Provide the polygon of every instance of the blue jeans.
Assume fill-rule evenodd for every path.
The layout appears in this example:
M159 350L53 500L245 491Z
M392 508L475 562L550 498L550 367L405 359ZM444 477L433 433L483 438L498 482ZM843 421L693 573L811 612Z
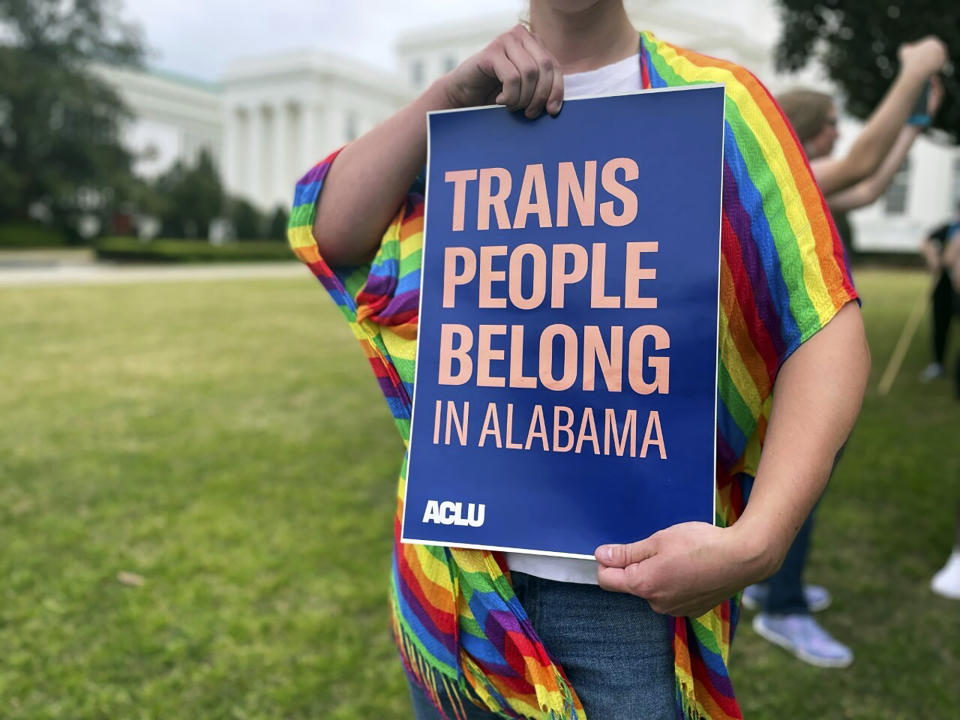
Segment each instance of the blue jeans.
M676 716L672 618L655 613L646 601L635 596L605 591L600 586L556 582L513 571L512 578L515 591L544 645L563 668L579 696L589 720L622 720L627 717L648 720L674 720ZM420 687L410 684L415 720L440 720L440 716ZM492 720L500 716L477 708L465 699L466 720ZM448 717L456 717L449 707L445 706Z

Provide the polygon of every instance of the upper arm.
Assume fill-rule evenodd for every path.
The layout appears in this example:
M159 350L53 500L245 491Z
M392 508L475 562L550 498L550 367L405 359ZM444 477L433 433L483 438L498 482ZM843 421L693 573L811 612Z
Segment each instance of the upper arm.
M392 413L402 433L408 433L413 381L413 361L418 322L421 247L423 224L423 196L417 183L410 189L382 236L371 240L377 248L372 260L344 266L338 263L335 256L328 260L314 238L317 202L332 156L313 167L297 184L287 237L294 252L311 270L336 303L362 347L372 367Z
M382 326L395 327L416 322L416 301L419 291L419 249L422 239L424 205L421 185L419 180L410 188L384 232L367 243L375 249L344 261L342 255L328 243L317 240L325 237L326 227L317 221L317 207L322 196L324 182L337 153L335 152L309 171L297 184L288 230L288 239L296 255L308 265L344 312L351 323L357 323L364 332L376 336Z
M345 147L332 153L324 162L329 165L324 182L318 190L313 209L312 235L323 258L331 267L356 266L370 263L376 255L391 215L380 225L370 223L366 213L358 211L357 206L369 205L361 196L366 194L371 202L375 197L373 193L379 192L372 183L363 184L364 191L357 191L351 184L356 180L342 178L340 173L344 159L350 165L351 159L341 154ZM397 206L403 203L404 194L402 190L390 206L389 213L395 213Z
M758 431L781 367L798 348L823 328L856 294L847 269L844 250L798 141L775 101L758 81L752 78L751 83L727 81L727 133L724 149L724 185L721 281L721 371L727 379L719 385L720 400L726 408L740 408L739 414L727 413L718 419L722 436L728 439L731 457L742 457L749 468L760 456Z

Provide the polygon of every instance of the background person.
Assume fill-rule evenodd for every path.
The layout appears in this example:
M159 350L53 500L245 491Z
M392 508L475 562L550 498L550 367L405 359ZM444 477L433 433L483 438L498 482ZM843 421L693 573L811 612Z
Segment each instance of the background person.
M925 238L922 248L922 253L935 283L932 293L931 306L933 359L921 374L921 380L927 382L943 376L950 325L955 312L955 294L957 290L951 277L950 268L944 259L950 238L960 232L960 201L958 201L955 216L952 220L937 227Z
M798 89L781 94L778 99L806 153L814 175L832 212L846 212L869 205L879 198L889 185L916 138L938 110L943 98L943 87L936 75L946 60L945 48L937 38L929 38L900 48L901 68L898 77L847 153L837 158L831 157L838 137L836 108L831 95L808 89ZM746 607L762 611L753 619L753 627L760 636L788 650L801 660L820 667L847 667L853 662L854 654L851 648L837 640L815 620L812 613L829 607L831 597L828 589L815 585L804 585L803 578L809 553L813 524L812 512L804 522L778 571L763 584L750 586L744 591L743 602ZM925 115L912 117L911 113L924 85L929 82L930 88ZM910 87L910 92L896 93L897 87Z
M931 582L931 589L941 596L953 599L960 599L960 509L958 507L955 542L952 552L945 566L935 574ZM960 226L955 225L942 256L943 266L952 281L953 294L952 301L953 312L960 315ZM954 396L960 402L960 350L958 350L954 368Z
M943 256L943 264L952 282L953 292L953 310L955 315L960 315L960 224L953 226ZM954 392L956 400L960 400L960 349L958 349L954 370Z

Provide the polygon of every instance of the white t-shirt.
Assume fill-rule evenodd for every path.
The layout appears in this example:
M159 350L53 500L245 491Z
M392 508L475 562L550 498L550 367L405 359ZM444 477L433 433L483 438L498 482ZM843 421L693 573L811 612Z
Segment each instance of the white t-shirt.
M564 99L637 91L643 89L638 53L621 61L591 71L564 76ZM508 567L512 570L552 580L585 584L597 584L597 562L593 560L557 557L508 552L505 555Z

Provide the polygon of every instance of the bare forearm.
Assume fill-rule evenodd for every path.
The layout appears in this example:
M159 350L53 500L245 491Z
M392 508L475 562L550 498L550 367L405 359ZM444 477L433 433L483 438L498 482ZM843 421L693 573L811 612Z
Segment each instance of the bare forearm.
M868 120L863 130L851 148L849 154L858 159L857 166L866 175L875 171L887 154L900 131L904 126L929 76L905 69L899 74L879 105Z
M426 112L450 106L445 92L439 80L413 102L378 126L345 147L334 161L329 171L319 198L314 225L314 236L322 254L329 263L336 265L355 264L369 258L375 250L385 229L396 212L410 186L424 165L426 156Z
M916 126L907 126L901 129L894 144L876 172L867 179L844 191L827 196L828 205L833 212L848 212L871 204L877 200L889 186L894 176L904 162L913 143L920 132L920 128Z
M841 159L819 158L811 162L811 167L818 184L826 197L849 188L875 172L894 142L897 134L904 125L915 102L919 95L927 77L910 68L900 73L880 104L871 116L849 151Z
M931 78L942 69L947 57L945 44L934 36L929 36L919 41L902 45L898 50L901 66L900 72L847 154L839 159L819 158L811 162L813 173L824 195L828 196L851 187L875 172L892 145L897 134L908 118L926 82L931 79L931 90L936 91L939 86ZM931 102L928 97L927 109L930 113Z
M859 307L849 302L820 332L805 343L784 363L777 378L770 421L757 475L747 508L735 526L744 536L764 538L768 551L779 562L828 481L835 458L849 434L859 412L869 372L869 354Z

